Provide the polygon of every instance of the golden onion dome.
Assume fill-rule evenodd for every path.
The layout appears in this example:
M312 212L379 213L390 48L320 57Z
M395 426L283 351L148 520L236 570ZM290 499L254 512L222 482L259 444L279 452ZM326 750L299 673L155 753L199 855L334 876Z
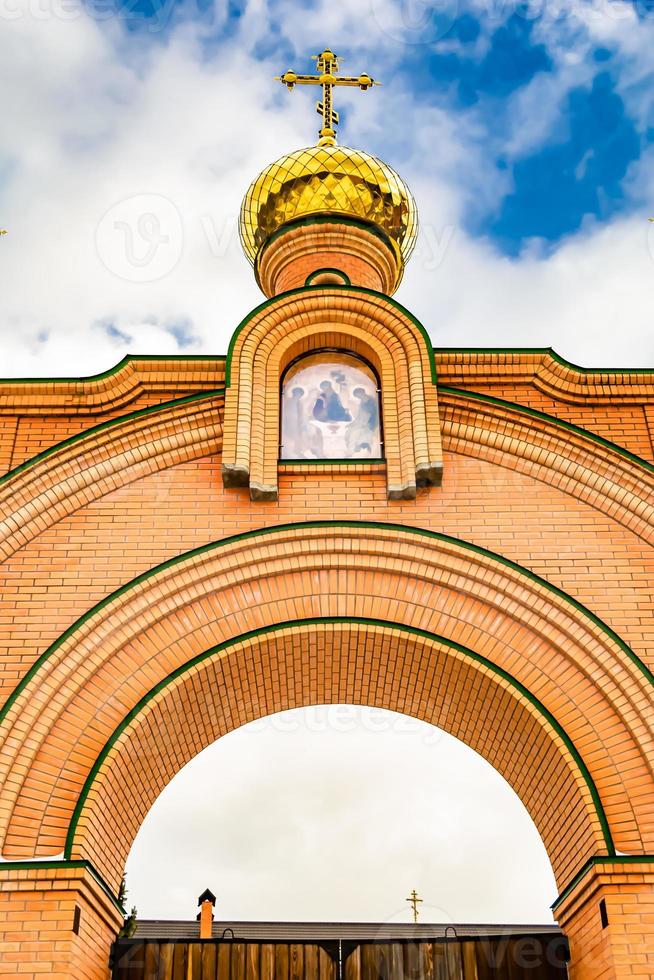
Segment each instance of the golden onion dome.
M242 203L240 218L240 235L243 248L250 262L254 265L262 248L281 227L302 218L321 215L342 216L371 224L384 232L402 265L407 261L414 247L418 228L417 209L411 192L400 176L387 164L366 152L337 145L317 145L288 154L268 166L252 183Z

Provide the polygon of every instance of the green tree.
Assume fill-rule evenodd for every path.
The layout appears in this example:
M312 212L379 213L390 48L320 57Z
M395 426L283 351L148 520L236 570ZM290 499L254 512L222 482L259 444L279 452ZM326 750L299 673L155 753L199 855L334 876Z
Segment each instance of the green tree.
M137 924L137 910L134 905L129 914L125 919L122 927L118 934L118 939L130 939L134 935ZM123 875L118 895L118 900L121 906L125 905L128 893L126 883L126 879Z

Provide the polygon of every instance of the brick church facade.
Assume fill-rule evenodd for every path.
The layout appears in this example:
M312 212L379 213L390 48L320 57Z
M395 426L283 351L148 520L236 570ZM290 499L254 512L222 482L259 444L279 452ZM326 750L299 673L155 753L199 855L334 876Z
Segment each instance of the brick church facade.
M571 943L571 980L654 978L654 372L579 368L549 350L433 349L425 326L393 298L416 234L416 208L403 180L373 156L339 146L323 134L319 146L289 155L258 176L244 202L241 233L266 300L235 329L227 356L130 357L98 377L2 381L0 387L0 539L2 594L0 633L0 976L107 978L109 949L123 918L117 895L131 843L155 798L185 763L224 733L265 714L301 705L352 702L397 710L440 726L479 752L508 780L531 814L548 851L559 889L554 915Z

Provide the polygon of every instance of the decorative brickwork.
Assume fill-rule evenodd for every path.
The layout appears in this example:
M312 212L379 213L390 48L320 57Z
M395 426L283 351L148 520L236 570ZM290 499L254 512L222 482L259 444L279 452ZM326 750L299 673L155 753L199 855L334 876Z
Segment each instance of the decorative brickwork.
M384 424L388 495L390 499L414 499L417 485L435 485L441 481L442 455L434 365L424 328L399 305L379 294L347 287L312 287L283 295L257 309L236 331L229 352L223 456L223 479L227 487L249 486L254 500L276 500L278 492L279 418L280 381L284 370L297 356L325 348L342 348L364 357L375 369L380 379Z
M439 404L424 336L390 299L345 288L319 287L280 297L254 317L268 357L245 364L246 330L239 333L229 359L131 359L101 378L66 382L8 382L0 385L0 457L10 474L0 485L3 548L0 689L8 699L0 726L0 818L4 859L90 860L92 867L0 864L0 976L107 978L108 947L121 919L106 890L116 892L131 841L155 796L187 760L221 734L270 711L318 701L374 703L433 721L462 738L492 762L522 797L546 843L563 897L555 910L572 943L571 980L612 980L654 976L651 866L620 857L654 854L652 540L654 378L648 373L583 372L545 352L438 353ZM374 361L397 406L396 449L383 463L278 463L272 388L240 386L314 344L345 342ZM230 398L251 407L252 460L264 487L268 472L278 488L277 501L252 502L247 489L225 489L221 477L223 428L228 439ZM444 449L443 483L408 500L388 500L388 487L415 478L417 438L412 385L421 393L426 444L434 430ZM604 899L609 923L603 928L598 902Z
M323 619L259 633L202 655L150 695L130 726L113 736L89 777L81 808L69 838L70 855L93 854L98 867L113 881L120 874L133 839L152 802L173 775L201 749L229 730L276 710L319 703L357 703L385 707L433 722L467 742L503 773L534 816L550 852L561 851L560 825L569 826L566 844L573 851L556 859L569 864L606 847L603 812L593 801L594 785L544 706L528 698L520 684L468 650L435 637L376 622ZM198 728L191 739L181 716L192 710ZM525 764L518 769L513 762L518 749ZM481 720L471 734L469 720L471 715ZM548 787L548 809L542 803L544 782Z
M108 949L123 921L119 907L85 862L45 862L32 865L0 865L0 976L62 980L97 980L108 975Z
M3 776L0 808L6 857L49 856L62 851L70 812L94 761L126 712L171 672L217 644L265 626L316 616L370 617L406 624L462 645L496 664L531 690L576 745L589 744L587 767L599 790L618 850L654 849L648 828L652 794L630 801L625 778L652 786L646 758L654 721L647 709L652 676L612 635L570 603L520 571L449 539L394 528L337 525L289 527L208 547L152 572L97 608L46 651L29 680L9 704L4 720L7 739L0 752L0 772ZM562 886L588 856L567 839L551 842L550 852ZM551 815L551 800L540 796L541 814L531 811L542 832ZM604 753L598 732L603 728L609 703L614 719ZM37 788L52 804L39 812L33 802ZM319 686L311 692L315 699L340 700ZM620 765L611 759L610 744L620 741ZM561 700L560 675L567 676L566 699ZM280 680L270 676L271 689L280 690ZM89 857L105 870L95 853ZM344 700L356 697L353 686Z
M257 278L264 294L269 297L294 289L303 287L317 270L329 268L341 271L352 284L390 295L394 292L399 273L399 261L395 252L372 227L341 222L315 223L288 227L268 244L257 260Z
M388 165L366 153L335 145L334 86L373 87L370 76L339 76L339 57L327 48L317 57L318 76L284 72L283 83L322 85L320 145L286 154L254 179L241 207L240 238L267 300L235 330L226 357L132 357L91 379L0 380L0 978L109 980L109 947L123 919L117 896L129 849L153 801L182 767L213 740L254 719L298 705L348 702L389 708L430 722L459 737L494 765L519 795L543 839L561 893L554 906L571 946L570 980L632 980L654 976L654 371L585 370L546 350L433 350L426 328L392 298L416 241L419 217L410 189ZM199 939L183 976L202 971ZM291 376L297 358L324 352ZM283 397L286 439L280 454L280 403ZM467 956L466 980L479 972ZM208 905L202 935L212 934Z

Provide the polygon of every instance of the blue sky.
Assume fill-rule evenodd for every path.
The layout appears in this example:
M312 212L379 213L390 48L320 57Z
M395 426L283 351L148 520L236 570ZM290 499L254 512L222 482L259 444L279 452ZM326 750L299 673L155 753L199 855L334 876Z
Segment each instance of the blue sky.
M410 43L404 46L399 25L395 51L385 43L383 61L390 68L393 84L411 87L418 107L442 109L475 129L475 149L484 168L501 178L502 192L481 209L470 199L463 215L463 225L472 235L486 236L501 253L515 257L534 239L550 250L589 219L606 220L617 214L647 211L648 187L628 185L629 170L649 152L654 138L654 111L641 112L653 77L641 77L637 91L624 83L631 64L616 43L593 43L589 34L565 16L539 17L543 4L502 2L482 4L461 0L401 2ZM222 46L238 38L248 0L229 0L219 16L210 0L128 0L122 15L125 30L154 38L163 45L181 25L194 20L207 26L203 41L207 57L219 58ZM539 78L553 101L551 119L538 144L512 151L506 146L513 129L515 101ZM282 18L289 4L278 4L270 2L273 30L251 46L253 54L301 63L311 52L296 51ZM557 91L555 79L560 63L573 53L584 64L583 79L563 93ZM632 7L641 22L654 21L654 2L635 2ZM300 4L303 18L319 17L321 4L316 0ZM387 122L390 132L403 130L400 108ZM343 112L343 131L356 142L356 133L349 129L347 107ZM371 43L366 64L375 62L379 50ZM632 105L624 101L627 86ZM605 17L612 1L606 0ZM307 104L307 124L312 118ZM281 18L274 22L276 7Z
M315 141L314 92L288 92L271 77L290 66L307 71L311 55L327 43L345 58L344 71L367 70L384 84L370 93L338 92L342 142L376 152L402 173L414 191L421 215L421 238L398 297L422 319L437 346L552 346L569 359L589 365L633 366L654 363L648 292L654 265L654 146L654 0L599 0L168 0L42 0L45 12L36 16L34 0L6 0L11 30L1 40L0 78L15 91L0 140L0 222L11 230L1 243L9 281L0 328L6 343L5 374L38 374L43 361L67 364L74 355L83 372L102 370L128 352L225 352L233 328L260 298L235 236L240 198L259 169L286 151ZM152 207L164 237L168 219L175 227L177 253L149 276L132 273L114 252L132 241L145 252ZM125 234L108 242L117 207Z

